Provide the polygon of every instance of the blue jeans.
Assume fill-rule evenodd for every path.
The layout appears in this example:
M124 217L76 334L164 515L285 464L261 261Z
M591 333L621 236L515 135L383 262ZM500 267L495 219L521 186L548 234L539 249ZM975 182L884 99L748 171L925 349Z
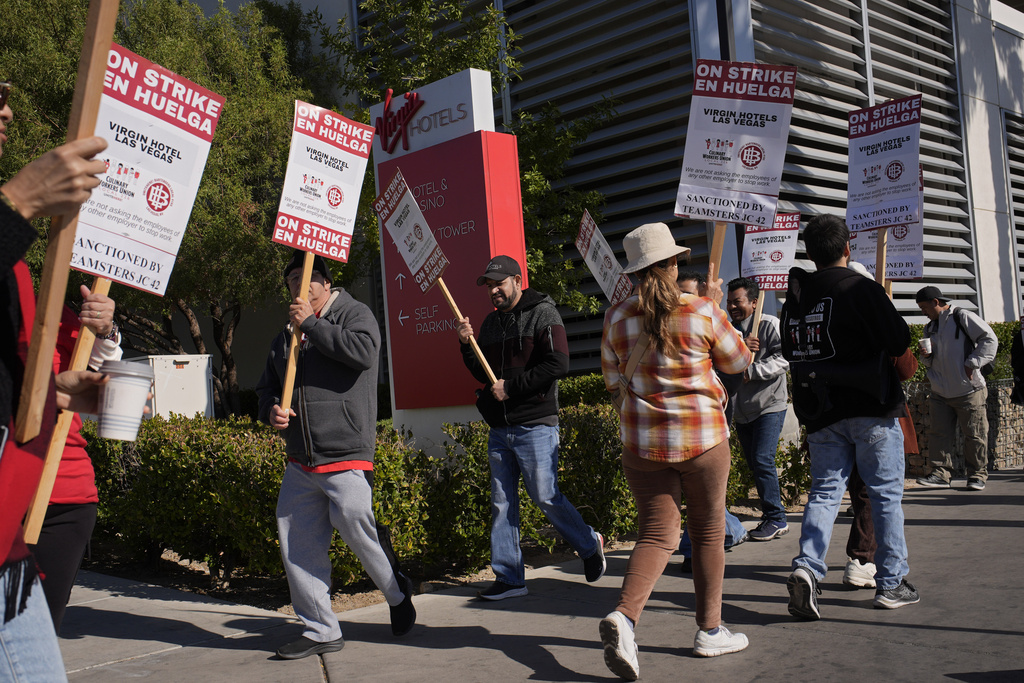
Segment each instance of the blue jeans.
M563 538L574 548L581 558L588 558L599 550L598 534L585 523L576 509L560 491L557 484L559 426L537 425L491 427L488 443L488 451L491 479L492 518L491 541L491 565L498 581L515 586L525 585L525 575L520 543L519 477L521 473L528 494Z
M877 544L875 558L877 587L886 590L897 587L909 571L908 554L904 533L904 514L901 506L905 468L902 432L895 418L854 417L842 420L808 435L810 454L812 484L804 514L798 555L793 562L793 568L804 566L822 581L827 571L826 557L833 527L854 462L868 489Z
M747 532L738 518L725 508L725 540L724 545L725 549L729 549L741 541ZM679 553L685 557L692 557L692 546L687 526L684 525L679 545Z
M761 502L762 519L784 524L786 523L786 511L782 504L780 488L776 466L776 457L780 437L786 414L786 410L765 414L747 424L734 423L734 425L746 462L754 477L756 489Z
M41 584L36 578L24 610L8 623L2 623L3 615L0 611L0 681L67 681L60 650ZM12 571L0 575L0 596L7 595Z

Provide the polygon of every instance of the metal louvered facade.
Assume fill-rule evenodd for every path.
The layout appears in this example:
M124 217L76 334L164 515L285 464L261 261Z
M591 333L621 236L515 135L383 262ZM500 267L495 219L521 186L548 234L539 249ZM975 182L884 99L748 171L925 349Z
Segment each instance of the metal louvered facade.
M1018 292L1024 293L1024 116L1004 112L1004 123L1009 200L1013 225ZM1017 311L1024 311L1024 301L1020 295L1015 302Z

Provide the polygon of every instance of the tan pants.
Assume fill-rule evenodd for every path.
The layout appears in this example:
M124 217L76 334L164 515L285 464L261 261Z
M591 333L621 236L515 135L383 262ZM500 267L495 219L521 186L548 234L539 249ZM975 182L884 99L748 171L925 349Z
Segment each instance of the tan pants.
M722 586L724 577L725 495L731 461L728 441L724 441L695 458L677 463L662 463L644 460L624 447L622 458L624 472L637 504L639 538L630 557L616 609L636 623L654 587L679 543L681 497L685 496L687 507L687 524L693 549L693 575L697 624L704 631L719 626L721 615Z
M964 453L967 476L980 478L983 482L987 480L988 443L987 386L966 395L952 398L945 398L932 394L929 400L931 427L929 442L929 460L931 467L948 483L952 475L952 453L955 436L954 428L957 423L964 437Z

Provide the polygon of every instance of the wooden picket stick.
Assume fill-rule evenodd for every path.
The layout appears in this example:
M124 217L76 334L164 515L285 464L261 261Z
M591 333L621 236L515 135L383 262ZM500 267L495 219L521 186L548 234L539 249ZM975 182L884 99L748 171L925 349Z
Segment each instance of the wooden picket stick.
M890 299L892 298L892 281L885 278L887 253L888 228L882 228L879 233L876 244L876 271L875 276L876 282L883 285Z
M15 425L15 439L22 443L39 435L52 366L58 328L65 297L78 216L77 212L52 219L37 305ZM96 125L108 55L113 36L119 5L119 0L91 0L66 140L71 141L92 136Z
M492 370L485 358L475 338L471 336L469 342L477 358L481 364L488 378L492 384L496 384L498 380ZM459 321L464 318L457 305L445 284L442 278L439 277L436 282L440 288L453 313Z
M727 223L723 222L715 222L714 227L712 246L710 261L713 267L712 278L717 281L725 242Z
M754 313L751 331L751 336L757 337L759 326L762 316L765 296L765 292L761 291L758 298Z
M61 410L58 414L57 424L50 441L46 455L42 476L33 499L30 504L23 528L25 541L29 545L35 544L38 540L65 446L75 413L67 410ZM68 369L78 371L87 369L95 339L95 333L88 327L82 324L72 355ZM91 288L93 294L108 295L111 285L111 279L96 277Z
M294 383L297 370L297 362L302 333L298 326L293 324L292 335L289 348L285 377L279 406L287 413L291 406ZM303 298L308 295L312 274L315 255L311 252L306 252L303 259L302 281L299 291Z

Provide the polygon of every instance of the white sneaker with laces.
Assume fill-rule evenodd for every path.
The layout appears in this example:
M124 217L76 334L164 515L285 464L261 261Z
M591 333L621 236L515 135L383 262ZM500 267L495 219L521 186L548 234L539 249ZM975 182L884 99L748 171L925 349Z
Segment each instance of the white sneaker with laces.
M699 630L695 636L694 647L694 655L704 657L712 657L741 651L749 645L748 637L741 633L732 634L725 626L720 625L716 634L712 635L707 631Z
M843 579L843 584L859 588L876 588L874 576L876 572L876 567L874 563L863 563L859 560L850 558L846 564Z
M633 629L627 617L618 611L614 611L600 621L600 633L603 646L605 663L610 670L624 680L633 681L637 680L639 676L639 668L637 656L637 647L635 643Z

